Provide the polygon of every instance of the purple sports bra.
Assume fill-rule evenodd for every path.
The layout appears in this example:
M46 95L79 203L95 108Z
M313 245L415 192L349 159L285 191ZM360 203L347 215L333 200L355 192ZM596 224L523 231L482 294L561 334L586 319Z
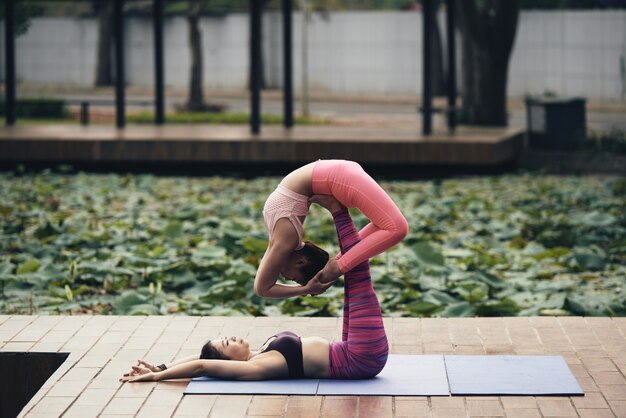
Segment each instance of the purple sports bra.
M289 372L289 378L295 379L304 378L304 376L302 345L300 337L294 333L289 331L283 331L271 337L276 337L267 347L263 352L272 351L278 351L286 360Z

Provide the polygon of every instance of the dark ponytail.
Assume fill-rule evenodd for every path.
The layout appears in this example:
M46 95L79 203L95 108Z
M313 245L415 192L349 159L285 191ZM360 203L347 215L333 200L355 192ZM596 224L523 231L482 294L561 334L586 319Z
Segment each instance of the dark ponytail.
M306 257L307 261L306 265L300 268L300 270L306 283L325 266L329 259L329 254L324 250L312 242L310 241L304 241L304 247L300 251L302 255Z
M201 350L200 359L216 359L227 360L229 359L224 356L211 344L211 340L208 341L208 342L204 344Z

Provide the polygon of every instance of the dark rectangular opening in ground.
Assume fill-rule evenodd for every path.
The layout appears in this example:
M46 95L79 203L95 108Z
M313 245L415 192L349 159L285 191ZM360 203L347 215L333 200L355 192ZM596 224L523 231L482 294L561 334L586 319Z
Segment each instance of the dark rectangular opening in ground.
M15 417L48 379L67 358L69 353L18 352L17 352L0 352L0 369L7 380L4 384L0 385L0 417Z

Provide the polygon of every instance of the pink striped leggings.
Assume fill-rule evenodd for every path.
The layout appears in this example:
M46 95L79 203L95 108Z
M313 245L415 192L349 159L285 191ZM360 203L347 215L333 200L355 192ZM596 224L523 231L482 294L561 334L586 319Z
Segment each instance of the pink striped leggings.
M342 341L330 343L330 358L329 377L336 379L362 379L374 377L382 370L386 363L388 355L388 343L383 323L380 305L373 288L370 273L369 260L365 260L344 274L344 311ZM361 241L360 237L347 211L344 210L333 214L342 254L346 253Z
M312 176L312 189L314 194L332 195L347 208L358 208L371 222L362 229L359 233L361 241L346 251L338 261L339 268L344 273L351 270L357 265L387 250L402 240L408 234L408 223L396 205L386 192L366 173L358 163L345 160L320 160L315 163Z

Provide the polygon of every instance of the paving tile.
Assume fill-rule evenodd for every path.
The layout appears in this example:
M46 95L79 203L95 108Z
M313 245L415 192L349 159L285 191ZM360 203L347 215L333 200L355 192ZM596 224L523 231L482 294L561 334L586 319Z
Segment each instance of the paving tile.
M285 417L298 418L316 418L320 416L323 397L319 396L311 397L313 396L290 396L288 399Z
M609 357L609 355L606 351L602 346L591 346L589 347L583 347L576 350L578 356L581 357Z
M357 409L358 397L335 397L327 396L323 401L321 415L322 417L331 418L335 417L340 418L357 416L358 407Z
M467 418L467 413L465 409L445 408L432 408L432 418Z
M531 396L502 396L500 398L501 402L505 409L509 410L512 409L537 409L537 404L535 398Z
M46 396L51 396L76 397L81 394L81 393L88 383L88 381L60 381L55 384L46 394Z
M263 396L254 396L247 411L247 416L262 416L266 415L277 416L281 416L284 414L287 404L288 397L284 396L271 397Z
M598 384L598 388L599 387L606 400L617 401L626 401L626 384L616 385L604 385Z
M583 377L590 377L589 373L587 371L583 365L573 364L574 365L569 365L569 367L572 373L576 378Z
M595 335L589 330L585 330L584 332L575 332L577 333L568 332L567 334L571 344L577 347L581 347L594 346L599 345L599 341Z
M61 377L60 381L89 381L94 377L100 372L100 368L75 367L73 367L66 373Z
M592 392L599 392L600 390L594 381L591 377L577 377L576 379L578 382L581 388L585 393Z
M116 391L115 389L109 389L87 388L79 395L73 405L87 406L91 406L95 408L101 408L105 406L114 395Z
M390 354L400 354L415 355L424 354L422 347L416 346L392 345L390 348Z
M485 353L489 355L511 355L515 354L515 350L513 346L508 344L504 345L493 345L485 343L484 348Z
M88 349L92 348L98 339L98 336L81 336L75 335L63 344L63 349L65 350Z
M74 401L74 397L50 397L44 396L29 412L28 410L28 415L33 414L55 414L59 415Z
M470 416L479 416L483 417L486 416L493 417L500 416L504 416L504 411L499 401L495 400L480 400L466 399L466 405Z
M482 345L477 345L479 346L473 345L468 346L466 345L455 345L454 348L454 354L457 355L481 355L485 354L485 351Z
M99 339L99 343L123 343L127 341L131 334L131 331L116 331L118 330L113 331L109 330Z
M136 383L124 383L120 388L116 394L116 397L137 397L145 399L150 395L154 389L157 383L151 382L138 382Z
M402 397L395 397L394 402L395 400L395 417L399 418L404 417L418 418L419 417L430 417L430 408L427 397L422 400L409 399Z
M518 409L506 409L506 418L541 418L542 416L539 409L527 409L522 408Z
M424 352L430 354L454 354L454 347L452 343L446 344L438 343L440 342L430 343L424 342L423 347L424 345Z
M150 394L145 403L146 406L171 406L169 405L177 406L183 396L182 390L158 390L156 389Z
M617 371L615 364L608 358L602 358L590 357L588 358L581 358L582 363L585 367L587 371L592 372L604 372Z
M5 343L0 349L0 351L9 352L25 352L30 350L31 348L36 342L17 342L12 341Z
M358 416L363 417L372 416L370 417L389 418L393 417L393 397L375 396L363 396L359 398L358 407Z
M572 404L569 399L538 398L537 401L538 406L544 417L576 417L577 415L575 410Z
M179 379L181 380L169 381L161 381L156 383L155 391L170 391L174 393L182 393L189 383L190 379Z
M78 405L74 404L63 414L63 418L86 418L97 417L101 410L101 408L89 405Z
M112 415L132 415L136 414L142 404L144 400L143 398L123 398L113 397L105 408L102 413Z
M90 382L88 388L111 389L117 389L122 386L122 383L117 379L106 376L98 376Z
M402 334L398 335L394 335L390 340L393 345L415 345L419 343L420 341L419 337L415 335L407 334Z
M102 368L109 362L109 358L105 357L101 355L95 355L87 354L80 359L76 365L76 367L87 368Z
M60 351L63 344L64 343L58 342L37 342L29 348L28 352L58 352Z
M29 325L23 329L15 336L11 339L14 341L26 342L27 341L36 342L40 340L52 327L52 325L38 325L34 323Z
M623 375L619 372L590 372L590 374L596 384L626 384L626 380Z
M238 395L234 396L230 395L228 396L219 396L214 404L209 417L215 418L230 417L244 417L253 396L243 395Z
M107 356L107 358L110 358L121 348L122 344L120 343L103 343L99 341L89 348L88 354L92 355L96 355Z
M177 408L174 416L188 415L193 416L208 416L217 399L217 395L185 395L182 399Z
M431 404L432 408L444 409L457 409L457 408L461 409L465 408L465 397L453 397L449 396L447 397L441 396L431 397Z
M589 393L586 393L585 396L580 396L572 397L573 405L578 409L608 409L609 407L607 403L601 393L597 392L593 392Z
M135 418L167 418L171 417L174 412L176 405L149 406L145 405L140 408L140 409Z
M613 412L617 417L624 418L626 417L626 401L611 401L609 400L608 402Z
M577 409L578 414L582 418L614 418L615 416L610 409Z

